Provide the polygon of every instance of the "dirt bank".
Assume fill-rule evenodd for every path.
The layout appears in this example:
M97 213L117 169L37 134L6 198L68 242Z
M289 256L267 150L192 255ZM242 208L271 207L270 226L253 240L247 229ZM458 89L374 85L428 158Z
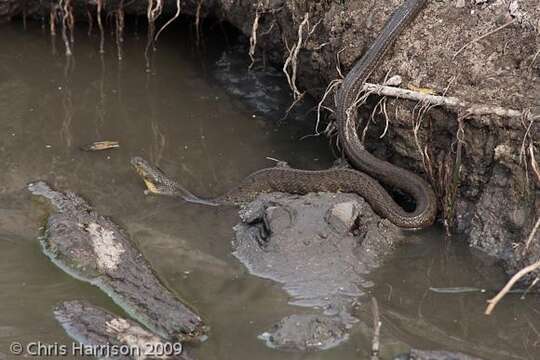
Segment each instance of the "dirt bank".
M366 143L378 155L422 174L431 181L437 191L443 220L455 231L468 233L471 245L497 257L510 273L537 260L540 252L540 234L533 237L528 248L525 244L540 212L540 201L537 196L540 189L540 174L535 174L534 167L540 155L540 121L533 122L528 117L468 114L464 117L459 108L432 107L420 120L417 116L422 111L414 101L387 99L385 108L390 123L384 137L377 140L387 124L383 116L370 126ZM428 1L428 6L399 39L382 64L371 77L371 82L382 82L386 75L400 75L403 79L401 87L429 88L440 94L444 93L469 103L503 107L525 113L540 114L540 11L537 0ZM343 74L349 69L372 41L400 0L370 1L243 0L182 0L182 12L193 15L211 16L230 22L249 37L256 30L256 42L252 42L256 67L264 56L277 64L287 63L292 88L297 90L297 96L305 92L320 100L331 81L339 78L337 59L338 52ZM0 0L0 18L6 19L23 13L48 19L49 9L57 1L28 1ZM148 2L143 0L124 1L126 14L145 14ZM169 18L176 10L176 1L165 1L161 19ZM86 18L86 1L72 0L78 18ZM118 9L119 1L107 1L105 10L110 13ZM93 12L97 1L88 1ZM302 38L296 58L299 32ZM325 105L333 107L330 95ZM366 105L366 114L372 110Z

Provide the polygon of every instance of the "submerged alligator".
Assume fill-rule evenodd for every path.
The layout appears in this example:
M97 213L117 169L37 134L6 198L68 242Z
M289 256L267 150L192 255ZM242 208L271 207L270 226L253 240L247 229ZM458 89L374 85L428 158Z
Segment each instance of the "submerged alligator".
M46 228L41 240L43 252L60 268L76 278L90 283L98 287L106 293L133 318L139 321L161 338L177 342L186 342L204 340L207 329L203 321L195 312L185 305L166 287L158 279L148 263L123 230L109 219L96 213L84 199L72 192L65 193L54 190L45 182L39 181L28 185L29 191L33 194L47 199L56 212L49 216ZM70 309L77 307L64 307L62 318L66 318ZM99 332L99 324L95 321L93 330L88 332ZM74 314L69 315L80 319L80 315Z
M436 197L429 184L417 175L375 157L365 149L357 133L358 117L355 105L357 97L367 79L380 62L386 52L406 26L411 22L426 4L426 0L407 0L395 11L369 49L346 76L336 96L337 124L339 140L349 161L355 167L361 171L345 168L333 168L325 170L304 170L281 166L259 170L246 178L236 187L223 195L213 199L202 199L177 184L170 184L155 177L151 182L155 186L148 186L149 190L155 193L178 196L189 202L200 203L209 205L232 204L250 201L258 194L264 192L280 192L294 194L306 194L312 192L336 192L355 193L366 199L375 212L401 228L421 228L431 226L436 219L437 205ZM408 212L398 205L376 178L387 185L401 189L415 198L416 207L413 212ZM131 161L137 169L137 159ZM142 172L143 178L148 175Z

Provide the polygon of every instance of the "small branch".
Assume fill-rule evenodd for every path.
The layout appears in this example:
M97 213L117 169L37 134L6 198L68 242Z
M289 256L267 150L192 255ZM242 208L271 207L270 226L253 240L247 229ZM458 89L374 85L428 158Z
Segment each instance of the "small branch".
M500 300L510 291L514 284L527 274L536 270L540 267L540 261L538 261L524 268L517 273L511 278L500 292L494 297L488 301L488 305L485 311L485 315L490 315Z

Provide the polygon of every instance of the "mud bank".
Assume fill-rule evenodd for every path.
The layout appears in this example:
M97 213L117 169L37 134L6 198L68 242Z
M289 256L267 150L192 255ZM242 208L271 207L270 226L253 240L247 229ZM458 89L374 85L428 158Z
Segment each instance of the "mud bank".
M536 235L527 248L525 244L540 212L540 201L537 196L540 189L540 180L535 173L536 160L540 157L540 124L529 117L467 114L461 108L420 108L417 102L387 98L384 109L388 117L376 116L369 128L366 143L377 155L421 174L431 181L439 196L442 219L454 231L467 234L471 245L498 258L510 274L536 260L540 251L540 235ZM469 103L503 107L523 113L540 114L540 10L536 0L457 1L429 2L426 8L400 38L369 81L380 84L387 75L401 75L403 88L429 88L436 93L456 97ZM332 80L341 78L338 69L344 74L367 48L400 1L306 1L262 0L258 2L239 0L183 0L181 12L190 15L210 16L231 23L252 39L251 52L257 67L266 59L278 64L286 64L292 88L298 97L305 92L320 100ZM5 19L23 14L48 20L51 6L57 2L0 0L0 18ZM87 3L94 14L96 1L73 1L65 3L72 4L76 19L86 19ZM128 1L122 10L126 14L147 14L148 1ZM163 4L161 19L169 19L176 11L176 1L157 2L153 5ZM109 13L118 12L120 1L106 1L105 11ZM375 98L363 110L368 117L379 99ZM332 96L328 96L325 106L333 107Z

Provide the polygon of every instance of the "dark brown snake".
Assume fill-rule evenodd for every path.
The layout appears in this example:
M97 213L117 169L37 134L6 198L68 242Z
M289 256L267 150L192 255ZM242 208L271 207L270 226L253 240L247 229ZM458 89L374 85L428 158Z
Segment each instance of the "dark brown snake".
M205 200L194 195L173 181L169 180L158 170L152 168L141 158L132 158L132 163L143 178L151 192L180 196L187 201L215 205L245 202L252 199L259 193L275 191L298 194L323 191L356 193L366 199L376 213L400 227L407 228L423 228L432 225L436 216L436 197L429 184L415 174L372 156L364 147L357 134L357 112L353 105L366 80L377 66L388 49L403 30L416 16L426 4L427 0L406 0L393 14L366 53L346 76L336 97L338 137L348 159L357 170L342 168L334 168L317 171L296 169L280 166L260 170L248 176L236 187L225 194L213 199ZM374 178L389 186L400 189L412 196L416 204L415 211L408 212L398 205L383 187Z

